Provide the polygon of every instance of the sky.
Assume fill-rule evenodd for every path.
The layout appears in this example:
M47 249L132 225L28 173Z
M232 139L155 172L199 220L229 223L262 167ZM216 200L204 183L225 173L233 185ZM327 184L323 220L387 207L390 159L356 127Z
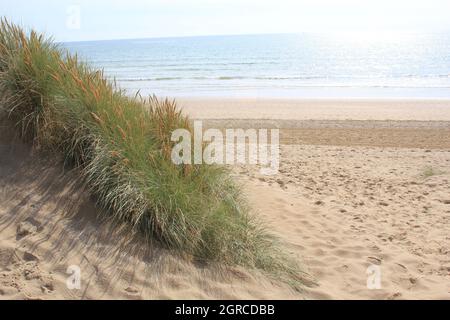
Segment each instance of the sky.
M58 41L76 41L183 36L247 34L318 32L365 32L373 34L375 32L450 32L450 0L444 0L33 0L1 0L0 5L0 16L5 16L12 21L48 34Z

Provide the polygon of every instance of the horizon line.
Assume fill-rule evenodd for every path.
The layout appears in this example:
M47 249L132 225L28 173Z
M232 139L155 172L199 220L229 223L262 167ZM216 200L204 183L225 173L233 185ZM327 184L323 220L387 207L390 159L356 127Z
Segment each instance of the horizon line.
M351 31L347 30L333 31L322 31L310 31L288 32L276 32L252 33L210 34L195 35L167 36L134 37L126 38L121 37L117 38L100 39L86 40L70 40L60 41L56 40L57 43L73 43L96 42L121 41L130 40L142 40L165 39L199 38L216 37L223 37L246 36L259 36L282 35L289 35L312 34L320 34L324 35L329 34L349 34L353 33L358 34L370 34L375 32L384 33L391 33L393 32L399 34L419 34L423 35L430 34L439 34L446 33L446 31L433 32L431 31L424 32L420 32L416 30L402 31L387 31L383 30L377 31L370 30L360 31Z
M197 38L216 37L220 37L243 36L255 36L278 35L293 35L311 33L316 33L314 32L310 32L304 31L306 32L287 32L265 33L254 33L232 34L212 34L192 35L170 36L159 36L139 37L121 38L123 37L115 38L104 39L86 40L78 40L58 41L55 42L59 43L70 43L91 42L103 42L112 41L135 40L140 40L163 39L167 39L190 38Z

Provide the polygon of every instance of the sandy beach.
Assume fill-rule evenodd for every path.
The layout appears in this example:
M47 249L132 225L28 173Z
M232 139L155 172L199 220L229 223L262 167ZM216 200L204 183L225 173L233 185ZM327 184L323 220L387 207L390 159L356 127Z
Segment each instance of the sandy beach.
M94 203L76 180L76 172L64 172L58 159L50 161L14 138L6 127L0 131L0 299L329 299L450 299L450 100L374 100L206 99L179 99L179 105L191 118L204 120L208 128L280 128L281 147L280 170L276 176L262 176L255 166L235 166L234 175L242 184L254 212L265 221L269 230L281 239L282 244L300 263L310 277L300 293L259 273L239 268L220 268L189 261L151 245L145 246L139 237L124 236L127 230L106 224L100 217ZM81 267L81 289L69 290L66 285L67 269L71 264ZM381 289L367 289L367 269L374 264L381 270Z
M434 121L450 121L450 111L448 107L450 100L446 99L360 99L356 98L342 99L325 98L309 99L292 99L288 98L256 99L226 98L222 99L214 98L179 98L178 102L185 112L195 119L214 119L291 120L393 120Z

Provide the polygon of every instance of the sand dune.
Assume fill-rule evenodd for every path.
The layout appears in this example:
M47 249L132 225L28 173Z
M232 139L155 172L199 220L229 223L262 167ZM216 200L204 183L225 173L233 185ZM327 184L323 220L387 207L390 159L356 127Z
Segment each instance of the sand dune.
M242 299L268 299L273 298L298 299L304 296L284 285L276 285L263 276L238 268L229 268L225 270L188 261L144 242L137 236L131 237L126 227L112 226L99 217L99 211L77 181L75 172L63 172L59 161L49 161L33 154L30 148L20 143L11 143L10 139L3 136L1 147L0 170L0 298L5 299ZM73 265L79 266L81 271L81 290L69 290L66 284L69 275L68 268Z

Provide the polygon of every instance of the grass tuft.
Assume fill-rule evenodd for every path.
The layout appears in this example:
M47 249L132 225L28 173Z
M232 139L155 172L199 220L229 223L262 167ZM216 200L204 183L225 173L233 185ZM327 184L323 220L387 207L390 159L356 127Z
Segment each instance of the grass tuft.
M421 174L421 176L423 179L427 179L434 176L444 174L442 173L446 173L445 172L438 169L434 168L432 166L428 166L424 168Z
M178 110L174 101L160 100L155 97L145 100L138 95L130 98L112 82L106 80L102 71L93 70L74 55L69 54L49 39L33 31L26 32L2 18L0 25L0 106L13 119L23 138L42 149L63 155L66 165L78 167L82 177L100 207L113 219L127 223L164 246L202 260L259 269L289 283L301 283L299 269L279 248L275 240L251 214L238 188L225 168L211 165L173 165L170 155L173 144L170 140L172 131L179 128L191 129L188 119Z

